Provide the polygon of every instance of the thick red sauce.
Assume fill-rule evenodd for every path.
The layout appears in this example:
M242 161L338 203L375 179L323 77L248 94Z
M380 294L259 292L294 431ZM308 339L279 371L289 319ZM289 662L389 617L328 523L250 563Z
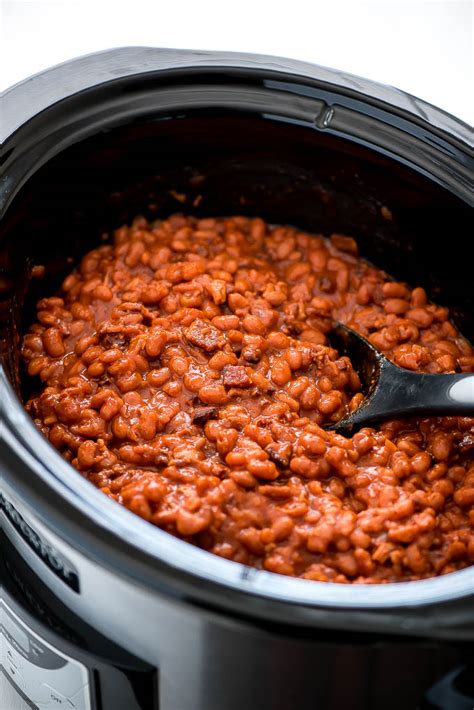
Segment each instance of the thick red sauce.
M38 302L38 321L24 338L23 355L30 375L42 378L41 392L26 404L38 427L67 460L103 492L156 526L225 558L286 575L324 581L370 583L419 579L461 569L474 562L474 418L448 417L391 421L346 437L322 428L358 406L362 399L359 379L349 360L328 346L326 336L334 318L349 324L401 367L430 373L474 371L474 351L449 320L448 309L429 303L425 291L396 282L357 256L355 240L337 234L328 239L251 218L196 219L179 215L151 224L140 218L116 231L113 245L103 245L86 255L79 268L65 279L60 295Z

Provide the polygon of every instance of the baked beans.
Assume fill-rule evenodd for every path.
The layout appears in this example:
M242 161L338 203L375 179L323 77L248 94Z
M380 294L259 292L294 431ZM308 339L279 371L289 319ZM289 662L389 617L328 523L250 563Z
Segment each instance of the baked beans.
M78 471L107 495L156 526L227 559L282 574L329 582L374 583L413 580L455 571L474 563L474 417L443 417L389 421L347 437L325 428L359 406L363 397L358 376L350 361L328 345L327 335L335 318L354 328L400 367L431 373L474 371L474 350L450 322L448 310L429 302L424 289L397 282L359 257L356 240L344 235L311 235L289 226L271 226L258 218L237 217L201 219L177 215L152 223L140 218L116 231L113 240L86 254L78 268L65 278L60 293L37 303L37 320L23 340L23 356L29 375L42 381L40 390L26 405L38 428Z

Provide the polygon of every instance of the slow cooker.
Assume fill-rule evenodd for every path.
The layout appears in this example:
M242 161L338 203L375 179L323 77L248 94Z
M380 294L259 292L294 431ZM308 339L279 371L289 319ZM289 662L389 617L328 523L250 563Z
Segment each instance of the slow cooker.
M20 335L32 321L34 304L44 294L53 293L76 260L111 230L139 213L155 218L178 211L200 215L248 214L318 232L337 231L357 236L364 256L396 277L424 286L434 300L450 307L457 325L467 337L474 337L473 263L468 251L472 238L474 156L469 128L460 121L410 95L343 73L295 61L241 54L128 48L82 57L37 75L4 92L2 115L0 349L1 472L2 708L64 708L74 710L275 710L439 708L457 710L473 706L474 567L424 581L376 585L340 585L284 577L221 559L156 529L97 491L52 448L23 409L26 391L19 358ZM45 278L35 278L36 266L45 266Z

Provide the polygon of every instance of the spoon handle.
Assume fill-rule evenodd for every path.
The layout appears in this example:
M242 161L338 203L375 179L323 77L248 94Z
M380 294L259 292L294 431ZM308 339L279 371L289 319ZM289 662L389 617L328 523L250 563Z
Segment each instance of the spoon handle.
M378 387L371 399L371 407L374 411L374 419L378 417L424 415L474 415L474 373L450 374L438 374L416 373L405 370L395 366L391 363L381 366L384 371L379 381L384 387Z
M416 373L397 367L385 358L382 363L377 386L368 398L356 411L331 427L338 431L354 433L358 428L388 419L394 419L415 416L434 416L439 415L474 416L474 373L452 374L438 374Z

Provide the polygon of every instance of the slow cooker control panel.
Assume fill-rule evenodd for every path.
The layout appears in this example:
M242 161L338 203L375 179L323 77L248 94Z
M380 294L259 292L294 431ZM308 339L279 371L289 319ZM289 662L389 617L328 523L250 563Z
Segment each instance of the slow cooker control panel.
M91 710L89 675L84 665L55 648L48 642L30 629L25 624L4 601L0 599L0 624L2 652L2 666L7 676L26 699L40 710L48 710L52 708L64 708L68 710Z

